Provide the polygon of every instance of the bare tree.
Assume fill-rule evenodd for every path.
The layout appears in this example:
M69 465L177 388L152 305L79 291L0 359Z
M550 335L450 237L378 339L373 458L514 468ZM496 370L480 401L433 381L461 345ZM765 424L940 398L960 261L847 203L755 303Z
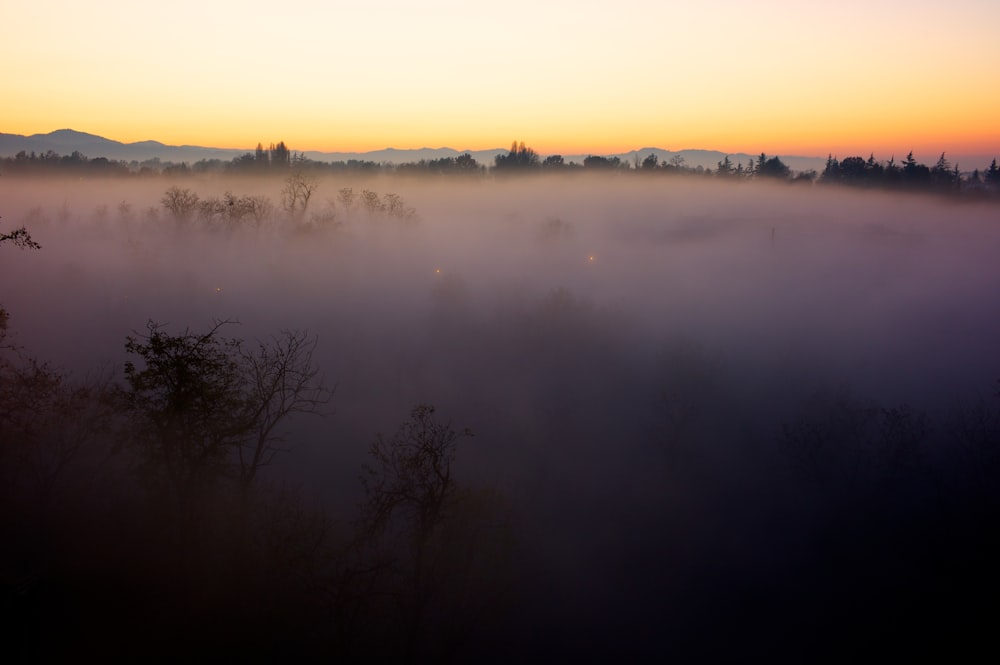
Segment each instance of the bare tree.
M361 508L360 534L363 558L338 579L363 591L368 621L388 622L392 629L378 636L379 649L387 649L384 657L397 662L446 662L461 639L456 636L471 633L489 612L502 608L504 591L494 585L498 580L508 590L512 581L502 561L511 552L506 523L507 515L500 496L489 492L473 491L457 482L452 469L460 439L473 436L468 429L458 430L435 416L435 407L421 403L412 409L410 417L390 438L378 434L369 449L371 463L362 479L368 496Z
M197 209L199 201L198 195L188 188L182 189L177 186L172 186L165 193L161 200L161 204L171 215L179 227L184 225L189 222L192 216Z
M318 183L315 177L296 169L285 181L285 185L281 193L281 204L284 211L294 220L300 220L304 217L311 197L318 187Z
M386 528L394 514L402 512L415 527L413 538L423 540L439 521L446 505L456 489L451 474L451 465L454 460L458 438L472 436L471 431L454 432L449 423L440 423L434 417L435 407L423 404L413 408L410 419L389 439L379 433L368 451L377 466L365 466L366 475L363 479L368 497L364 512L364 519L371 529L378 531Z
M355 202L355 197L353 189L354 188L347 187L339 189L337 200L343 207L346 215L350 218Z
M389 216L404 220L412 220L416 219L417 215L416 211L413 207L407 206L401 196L393 193L388 193L383 196L382 208Z
M362 193L361 198L362 205L363 205L370 216L385 210L383 204L377 192L365 189Z
M270 463L278 452L283 450L284 438L277 428L288 416L299 413L320 414L333 396L333 389L326 388L312 357L318 338L311 338L303 331L283 331L280 337L273 337L270 344L259 343L256 351L241 350L242 362L248 372L250 398L254 408L250 418L254 425L253 432L238 448L239 476L241 485L246 489L254 480L259 470Z
M227 208L226 203L222 199L215 197L207 197L200 200L197 205L197 211L199 220L205 227L210 229L224 225L227 218Z
M269 197L262 195L245 196L245 200L249 215L253 220L256 229L260 229L264 223L274 212L274 205Z

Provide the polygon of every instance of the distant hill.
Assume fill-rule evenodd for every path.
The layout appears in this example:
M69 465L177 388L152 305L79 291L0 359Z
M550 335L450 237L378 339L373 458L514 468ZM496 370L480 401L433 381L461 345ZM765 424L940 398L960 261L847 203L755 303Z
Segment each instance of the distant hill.
M77 151L90 158L103 157L114 160L141 161L156 159L172 162L194 162L204 159L219 159L228 161L247 151L243 150L222 149L193 146L169 146L156 141L143 141L132 143L125 143L70 129L62 129L46 134L36 134L28 136L0 133L0 156L9 157L21 151L43 153L51 150L63 156Z
M90 158L101 157L114 160L139 161L158 159L164 162L195 162L205 159L231 160L255 148L229 149L184 145L172 146L151 140L129 143L125 143L70 129L61 129L45 134L23 135L0 133L0 157L9 157L23 151L43 154L50 150L61 155L67 155L77 151ZM403 149L390 148L366 152L336 152L302 151L310 159L326 162L357 160L396 164L458 156L468 152L481 164L492 165L497 154L506 154L508 149L500 148L485 150L460 150L445 147L441 148ZM672 158L683 158L686 166L714 169L728 154L717 151L689 149L674 151L657 148L643 148L627 152L601 156L616 157L631 164L641 161L654 152L661 162L669 163ZM781 159L795 171L814 169L821 171L825 163L825 158L780 155ZM756 159L756 155L728 153L734 166L741 161L745 167L751 158ZM563 155L566 162L582 163L587 154Z

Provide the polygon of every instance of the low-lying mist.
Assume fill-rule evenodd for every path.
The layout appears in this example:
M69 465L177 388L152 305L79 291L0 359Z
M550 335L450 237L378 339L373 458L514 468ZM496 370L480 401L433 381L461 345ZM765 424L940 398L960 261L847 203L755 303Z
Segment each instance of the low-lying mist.
M883 542L852 521L883 481L867 475L873 492L842 499L849 482L824 480L826 471L851 465L854 443L885 442L895 424L928 423L919 438L921 469L947 468L960 477L953 426L976 405L996 409L1000 332L1000 225L995 206L834 188L635 177L540 177L485 180L345 177L320 180L304 214L293 220L278 209L258 226L175 220L160 204L166 188L177 185L205 197L265 195L279 202L283 181L248 179L26 181L0 177L2 230L26 224L40 251L0 247L1 304L9 313L9 340L80 381L103 373L120 382L125 339L155 320L170 332L202 331L225 319L225 336L264 341L283 330L304 330L318 339L313 359L335 392L328 416L289 420L289 448L265 471L347 522L364 494L358 478L375 434L394 432L416 404L433 404L444 418L475 433L458 447L455 471L465 485L493 489L509 508L520 545L517 580L524 588L493 638L458 653L496 654L528 649L559 654L734 655L744 647L778 655L782 644L810 645L844 626L841 639L854 645L905 643L905 633L888 628L900 607L934 607L913 585L922 580L939 592L941 571L899 558L899 538L917 547L921 532L960 548L947 517L922 531L938 480L915 480L917 501L891 515L912 528ZM416 215L394 215L337 199L343 188L397 194ZM902 566L906 571L884 585L878 574ZM845 418L858 426L839 439ZM871 543L872 553L843 541Z

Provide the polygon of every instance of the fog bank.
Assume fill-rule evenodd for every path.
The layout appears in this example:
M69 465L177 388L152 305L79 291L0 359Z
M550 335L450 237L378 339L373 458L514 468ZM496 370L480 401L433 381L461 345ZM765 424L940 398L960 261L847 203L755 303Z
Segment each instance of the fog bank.
M462 444L457 463L465 482L501 491L519 516L536 602L526 603L525 624L509 626L513 642L556 652L610 653L624 641L637 653L682 653L717 621L739 623L745 609L728 595L734 583L755 599L766 595L767 582L810 546L775 525L798 522L802 508L785 493L791 472L782 453L782 431L842 404L906 405L940 419L990 393L999 376L1000 229L995 206L829 188L603 176L475 181L398 179L320 180L306 217L292 221L277 211L258 229L178 225L159 205L169 181L0 181L4 231L24 223L42 250L0 249L0 302L10 313L10 335L29 352L80 377L104 369L120 377L125 337L154 320L175 332L207 329L214 320L234 320L223 334L253 341L286 329L303 329L318 337L315 360L336 392L329 417L292 423L293 449L270 470L347 516L360 495L358 471L374 433L393 431L414 404L428 403L477 436ZM175 182L202 197L261 194L280 200L281 181L216 178ZM417 214L407 219L340 204L337 193L345 187L399 195ZM545 638L524 625L548 626ZM660 624L678 622L663 635Z

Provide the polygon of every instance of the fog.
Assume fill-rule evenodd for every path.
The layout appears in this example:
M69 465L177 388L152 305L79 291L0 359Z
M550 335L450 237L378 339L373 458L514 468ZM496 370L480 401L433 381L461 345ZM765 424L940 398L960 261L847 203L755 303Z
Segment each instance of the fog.
M799 477L782 450L783 431L841 404L906 407L944 424L971 404L991 399L999 374L1000 226L995 205L811 186L720 183L692 178L540 177L472 180L345 176L320 180L306 219L294 223L277 213L259 229L207 228L196 219L181 229L159 205L165 189L174 184L208 196L264 194L279 201L281 180L241 178L33 181L0 178L2 230L25 224L41 250L0 249L0 283L13 341L79 380L103 372L120 380L125 338L155 320L173 332L204 330L226 319L223 335L262 340L284 329L306 330L318 339L314 360L335 392L328 416L290 420L290 448L266 473L287 482L346 520L362 495L359 472L375 432L393 432L417 403L433 404L442 416L476 435L462 442L455 465L463 484L494 489L510 507L522 547L524 598L502 631L509 648L604 656L739 653L738 646L714 641L717 632L764 653L787 640L816 640L852 601L810 590L832 573L811 554L823 530L804 506L812 480ZM417 214L409 220L332 203L344 187L398 194ZM949 437L937 424L923 455L933 461L947 454ZM794 609L835 606L816 628ZM869 617L856 641L863 644L880 619Z

